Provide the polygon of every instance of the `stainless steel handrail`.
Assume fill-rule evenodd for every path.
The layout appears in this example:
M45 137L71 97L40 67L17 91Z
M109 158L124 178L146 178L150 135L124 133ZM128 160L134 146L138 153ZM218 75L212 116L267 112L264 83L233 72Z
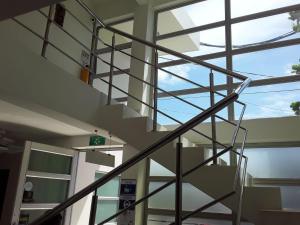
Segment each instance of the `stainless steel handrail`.
M200 60L194 59L195 58L180 53L164 47L159 45L154 44L150 42L139 38L109 26L105 25L105 24L88 6L80 0L75 0L78 4L82 6L90 15L94 17L99 24L104 28L111 31L112 32L128 38L132 40L136 41L152 48L175 56L183 59L191 63L197 64L214 70L228 75L243 81L249 78L245 76L237 73L209 63Z

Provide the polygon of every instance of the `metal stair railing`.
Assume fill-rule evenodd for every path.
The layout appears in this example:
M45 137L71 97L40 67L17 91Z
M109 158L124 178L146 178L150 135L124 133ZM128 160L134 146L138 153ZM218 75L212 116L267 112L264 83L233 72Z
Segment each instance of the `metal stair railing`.
M113 216L98 224L100 225L114 218L132 207L142 202L175 182L176 184L176 214L175 223L178 224L196 213L224 200L233 195L238 194L237 214L236 223L240 223L243 186L245 182L247 159L243 154L247 134L247 130L240 125L245 111L246 105L238 101L238 97L249 84L251 80L242 75L177 52L141 39L111 27L105 25L81 0L74 0L91 16L95 19L93 30L89 28L76 17L70 10L66 9L67 12L92 34L94 41L99 41L107 47L111 49L111 58L109 62L100 57L95 48L89 48L73 35L61 26L55 23L51 16L54 8L51 5L48 16L42 10L37 11L47 19L47 25L44 37L36 32L16 18L11 19L44 41L42 52L42 56L46 58L46 49L48 44L72 61L81 67L85 67L80 62L51 42L48 37L50 31L49 27L52 23L61 30L73 40L89 52L91 56L91 60L99 60L110 67L109 77L109 81L107 81L97 74L95 70L89 69L90 74L95 78L99 79L108 85L108 104L111 104L112 94L113 88L123 93L153 110L153 125L154 131L156 131L157 121L157 112L181 125L169 134L147 148L139 154L122 164L99 180L94 182L47 213L43 216L32 223L32 225L39 225L57 215L68 207L95 190L116 176L150 155L162 147L178 138L179 142L176 152L178 165L177 166L176 178L137 201L132 205L119 212ZM217 164L217 158L228 152L231 152L239 157L232 191L220 197L185 216L182 216L181 193L182 178L211 162ZM181 173L181 153L182 147L181 140L181 136L189 131L193 131L206 138L212 142L213 152L213 156L186 172ZM158 70L165 72L177 78L189 83L205 89L210 93L210 107L206 109L184 99L158 87L157 82ZM207 87L176 74L160 67L158 63L158 51L164 52L193 64L206 67L210 70L210 86ZM178 100L192 107L201 111L201 113L184 123L157 108L157 101L158 91ZM143 101L113 84L113 77L115 69L149 86L153 89L154 100L153 105ZM144 80L119 67L114 64L114 54L115 50L146 64L154 68L154 82L152 83ZM147 46L153 49L154 53L154 63L150 63L119 49L115 46L115 34L120 35ZM242 81L242 84L232 93L227 96L214 90L214 76L213 71L221 72L227 76L233 77ZM216 124L215 117L235 127L230 145L220 143L216 137ZM234 122L217 115L218 112L234 102L241 105L242 109L238 121ZM111 45L106 43L96 35L95 28L98 25L113 33ZM212 138L196 129L196 126L203 122L211 117ZM235 151L235 144L240 130L242 130L244 136L240 152ZM215 104L215 94L224 98ZM224 149L221 152L217 153L217 145ZM244 168L241 170L243 160L244 158Z
M185 133L200 123L204 121L208 118L213 114L221 110L228 105L238 98L238 93L234 92L211 107L190 120L167 135L138 154L122 164L98 180L89 185L54 208L29 225L40 225L62 212L67 208L97 189L118 175L147 157L162 147L180 137ZM228 197L233 195L235 192L235 190L217 199L211 204L215 204ZM223 151L214 156L210 158L210 161L219 156L226 153L229 149L224 149ZM195 171L198 167L192 170L191 172ZM203 163L199 165L199 166L203 166ZM239 153L242 158L243 155Z

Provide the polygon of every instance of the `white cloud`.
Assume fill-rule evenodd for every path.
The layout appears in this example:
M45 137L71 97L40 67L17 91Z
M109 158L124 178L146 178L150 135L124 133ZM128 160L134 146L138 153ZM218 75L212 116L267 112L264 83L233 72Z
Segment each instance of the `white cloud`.
M162 85L166 85L166 84L170 85L174 85L179 83L184 82L183 80L174 76L163 71L159 70L158 75L158 82ZM191 70L191 67L187 65L178 65L180 66L175 66L165 70L167 70L177 75L188 79L190 70Z
M233 44L246 44L263 41L285 33L291 31L292 23L288 18L288 13L279 15L242 23L235 24L232 29L233 39ZM196 25L201 25L223 20L224 20L224 0L208 0L185 8L185 9ZM273 0L232 0L232 17L240 16L277 8L299 3L299 0L287 0L283 1ZM216 44L225 45L225 30L222 28L218 28L200 32L200 41L212 44Z
M286 65L284 69L286 75L288 75L292 74L292 65L294 64L290 63Z
M294 115L294 113L290 108L290 104L297 99L297 95L293 93L289 93L291 94L272 94L265 97L260 100L259 103L253 102L254 106L251 105L251 107L255 107L255 113L251 112L247 114L247 109L244 117L245 119L260 118L278 117L289 116Z

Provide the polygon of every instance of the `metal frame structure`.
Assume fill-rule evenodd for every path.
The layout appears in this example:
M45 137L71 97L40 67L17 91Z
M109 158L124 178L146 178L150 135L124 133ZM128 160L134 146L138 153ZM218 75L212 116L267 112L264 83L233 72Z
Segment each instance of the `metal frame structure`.
M226 57L226 69L230 70L234 70L232 62L232 58L236 55L283 47L300 44L300 38L289 40L280 41L273 43L264 44L257 46L248 47L239 49L232 49L232 39L231 28L233 24L235 24L252 20L258 19L290 12L291 11L300 10L300 4L293 5L275 9L265 11L243 16L232 18L230 14L231 11L230 0L224 0L225 20L199 26L169 33L161 35L155 36L156 41L172 38L179 36L221 27L225 27L225 41L226 51L198 56L194 57L198 59L205 60L216 59L222 57ZM296 76L290 76L271 78L258 80L254 80L250 85L250 87L275 84L279 84L291 82L296 82L300 81L300 76L294 75ZM229 76L226 83L226 85L215 87L217 91L227 90L229 92L237 86ZM158 14L170 10L201 2L204 0L199 0L159 10L156 11L156 22L158 19ZM178 95L185 95L190 94L203 93L203 90L181 89L182 90L175 91L171 94ZM183 60L173 60L173 61L165 63L165 65L161 64L160 67L166 67L184 64ZM234 120L234 105L228 109L228 120ZM163 95L158 97L164 97Z
M161 35L157 35L156 31L154 31L154 38L155 42L166 39L173 38L179 36L221 27L225 27L226 35L225 34L226 47L225 51L192 57L198 60L210 60L225 57L227 64L226 68L229 70L234 70L232 63L233 56L249 53L278 48L292 46L300 44L300 38L293 39L274 42L275 43L267 43L256 46L251 46L243 48L237 49L232 48L231 33L231 29L232 25L253 20L264 18L290 12L291 11L300 10L300 4L292 5L260 12L233 18L231 18L230 12L230 0L224 0L225 4L224 11L225 9L225 20L177 31ZM250 85L250 87L256 87L266 85L282 84L300 81L300 75L293 75L291 76L285 76L254 80ZM159 13L197 3L205 1L203 0L198 0L194 1L189 1L185 3L161 9L155 10L155 24L158 24L158 17ZM177 96L207 92L206 90L199 88L193 88L189 89L184 89L172 91L170 93ZM229 77L226 83L227 84L215 86L215 90L222 91L230 91L240 84L234 83ZM186 64L185 60L179 59L177 60L173 60L169 62L165 62L159 63L159 67L162 68L179 65ZM234 120L234 109L232 105L228 111L228 120ZM131 47L131 42L116 47L121 50ZM99 53L109 52L108 48L105 49L98 49ZM168 97L164 93L159 93L158 98ZM108 76L108 73L103 73L98 75L102 77ZM120 98L119 101L126 102L127 98ZM115 76L123 73L116 71ZM125 71L129 71L126 68Z

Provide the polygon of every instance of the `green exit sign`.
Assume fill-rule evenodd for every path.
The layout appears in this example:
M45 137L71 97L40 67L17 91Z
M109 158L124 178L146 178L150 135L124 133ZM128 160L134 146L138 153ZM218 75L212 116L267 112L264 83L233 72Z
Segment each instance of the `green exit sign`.
M105 145L105 137L99 136L98 136L94 135L96 136L92 136L91 135L89 144L90 146Z

